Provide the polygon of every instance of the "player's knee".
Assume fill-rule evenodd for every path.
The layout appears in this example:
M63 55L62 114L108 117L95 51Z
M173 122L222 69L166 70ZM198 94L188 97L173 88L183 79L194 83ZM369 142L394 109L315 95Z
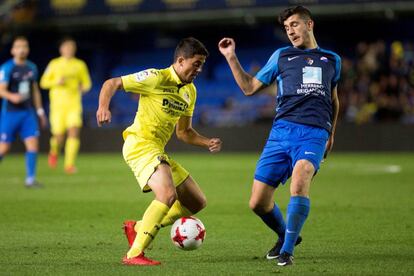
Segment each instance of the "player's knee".
M255 213L258 215L261 215L266 213L266 204L255 199L250 199L249 204L250 209Z
M203 195L204 196L200 197L198 204L198 211L196 212L200 211L205 208L207 204L207 200L205 196Z

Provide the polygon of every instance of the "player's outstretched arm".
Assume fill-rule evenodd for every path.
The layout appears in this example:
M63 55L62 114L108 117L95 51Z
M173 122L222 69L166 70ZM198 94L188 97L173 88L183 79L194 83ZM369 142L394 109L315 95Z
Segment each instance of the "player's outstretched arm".
M111 113L109 109L109 106L111 99L117 90L123 89L122 81L120 77L116 77L118 78L113 78L105 81L101 89L99 97L99 104L98 109L96 113L97 123L100 128L103 124L111 123Z
M192 127L192 117L182 116L179 120L176 127L176 134L178 139L188 144L204 147L208 149L209 151L214 153L220 151L222 143L219 138L208 138L201 135L196 131Z
M263 83L258 80L254 77L247 73L242 67L239 61L235 52L235 41L231 38L224 38L220 40L218 46L220 51L226 59L229 65L233 75L238 85L244 94L248 96L252 95L258 91L263 87Z

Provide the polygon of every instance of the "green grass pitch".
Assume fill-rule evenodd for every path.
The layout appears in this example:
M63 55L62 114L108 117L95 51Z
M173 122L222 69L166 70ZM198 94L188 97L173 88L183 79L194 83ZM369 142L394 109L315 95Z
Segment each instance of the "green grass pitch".
M126 253L127 243L120 226L124 219L139 219L148 204L153 198L152 194L141 194L132 173L124 162L120 154L81 154L79 161L79 173L72 176L64 175L61 167L53 171L47 167L45 154L40 157L38 172L39 178L45 185L45 189L29 190L24 188L24 155L11 155L6 157L0 165L0 275L157 275L262 275L278 273L285 275L414 275L414 154L350 154L332 153L311 185L311 212L302 232L303 242L295 250L295 264L290 267L279 268L274 261L268 261L262 258L275 241L275 235L247 208L254 168L259 154L192 154L172 153L171 156L187 168L207 195L208 207L197 215L206 226L206 240L202 247L196 251L186 252L175 248L170 241L170 228L161 230L147 255L163 263L158 267L126 267L121 264L121 258ZM285 212L290 190L287 185L277 189L276 200Z

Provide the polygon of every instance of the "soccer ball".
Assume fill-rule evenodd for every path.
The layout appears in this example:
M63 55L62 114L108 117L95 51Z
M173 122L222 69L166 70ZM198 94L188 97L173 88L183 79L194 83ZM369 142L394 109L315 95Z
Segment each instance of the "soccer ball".
M205 238L206 233L205 228L203 224L200 220L195 217L183 217L177 220L176 220L171 229L171 239L175 246L183 250L192 250L196 249L201 246Z

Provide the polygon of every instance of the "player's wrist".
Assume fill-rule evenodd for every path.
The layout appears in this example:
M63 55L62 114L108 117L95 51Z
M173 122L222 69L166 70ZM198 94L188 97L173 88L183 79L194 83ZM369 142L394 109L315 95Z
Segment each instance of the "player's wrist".
M45 114L45 112L43 108L37 108L36 112L38 116L44 116Z

